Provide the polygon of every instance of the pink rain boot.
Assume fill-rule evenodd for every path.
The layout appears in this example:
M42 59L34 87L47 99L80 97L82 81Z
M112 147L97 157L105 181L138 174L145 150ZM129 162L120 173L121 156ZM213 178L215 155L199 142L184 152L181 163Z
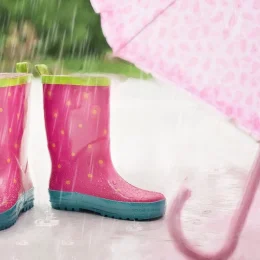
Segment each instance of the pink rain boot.
M21 212L24 212L33 207L33 200L34 200L32 183L28 171L28 161L26 151L26 128L28 100L31 76L28 72L28 63L19 63L17 66L17 74L0 74L0 230L8 228L16 222Z
M53 208L58 209L76 211L81 211L86 210L98 213L104 216L112 217L120 219L139 220L144 220L155 219L163 216L165 211L165 197L159 193L142 190L131 185L121 178L114 168L110 154L109 115L110 79L101 77L61 76L55 76L49 75L47 67L43 65L37 65L36 67L42 76L44 95L44 101L45 121L48 145L52 163L52 168L49 191L50 195L50 200Z

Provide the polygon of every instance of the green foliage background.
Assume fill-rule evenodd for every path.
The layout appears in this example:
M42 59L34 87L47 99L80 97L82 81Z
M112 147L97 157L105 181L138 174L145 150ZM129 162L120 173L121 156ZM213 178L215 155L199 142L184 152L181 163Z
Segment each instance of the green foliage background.
M8 33L9 26L13 22L17 22L18 24L23 21L30 21L35 26L40 42L38 48L40 53L45 55L56 56L60 55L65 56L73 56L96 53L100 55L110 49L102 33L99 16L93 10L89 0L1 0L0 7L0 23L1 27L0 32L1 41L2 43Z
M20 59L11 60L5 57L5 45L11 34L10 29L14 25L21 26L25 21L30 23L36 32L37 38L37 44L33 56L28 58L32 63L37 62L44 62L51 66L57 65L67 72L95 72L125 74L126 76L141 77L148 77L133 65L121 60L111 60L106 58L111 50L107 43L102 31L100 23L100 16L94 12L89 0L0 0L0 71L13 70L14 64Z

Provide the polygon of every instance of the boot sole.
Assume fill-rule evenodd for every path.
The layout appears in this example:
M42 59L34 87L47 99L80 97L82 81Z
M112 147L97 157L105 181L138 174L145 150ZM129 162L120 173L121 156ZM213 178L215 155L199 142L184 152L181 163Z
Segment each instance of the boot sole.
M50 197L50 201L53 208L58 210L77 211L75 212L88 211L93 212L101 215L107 217L126 220L149 220L161 218L165 213L165 200L162 200L154 202L136 203L115 201L82 194L73 192L64 192L49 190Z
M30 190L22 194L19 199L14 206L10 209L0 214L0 231L3 230L7 229L14 225L19 217L21 213L23 213L31 209L34 205L34 194L33 189Z

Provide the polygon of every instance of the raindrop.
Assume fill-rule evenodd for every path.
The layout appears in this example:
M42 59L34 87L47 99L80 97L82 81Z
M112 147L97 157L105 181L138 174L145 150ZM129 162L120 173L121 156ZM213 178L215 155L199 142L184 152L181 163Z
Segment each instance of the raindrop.
M135 222L131 225L128 225L126 228L127 231L132 232L138 232L143 230L143 228L139 223Z
M16 245L26 246L29 245L29 242L25 240L20 240L22 241L18 241L17 240Z
M75 244L73 240L69 237L68 238L61 241L61 245L66 246L73 246Z

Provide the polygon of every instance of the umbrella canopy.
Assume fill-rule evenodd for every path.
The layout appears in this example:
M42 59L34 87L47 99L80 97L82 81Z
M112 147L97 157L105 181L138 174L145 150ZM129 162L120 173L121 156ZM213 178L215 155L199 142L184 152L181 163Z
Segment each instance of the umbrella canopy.
M90 0L96 12L101 14L103 32L113 50L114 55L131 62L140 68L151 73L156 77L166 80L190 92L201 99L212 105L233 121L238 127L244 130L259 142L260 138L260 18L260 0L254 0L153 0ZM243 198L239 208L235 215L231 225L227 240L222 249L214 253L204 253L191 246L182 233L180 218L181 209L191 192L183 187L172 205L169 216L169 230L178 248L186 255L195 259L227 259L235 249L255 194L260 178L260 152L254 166Z

